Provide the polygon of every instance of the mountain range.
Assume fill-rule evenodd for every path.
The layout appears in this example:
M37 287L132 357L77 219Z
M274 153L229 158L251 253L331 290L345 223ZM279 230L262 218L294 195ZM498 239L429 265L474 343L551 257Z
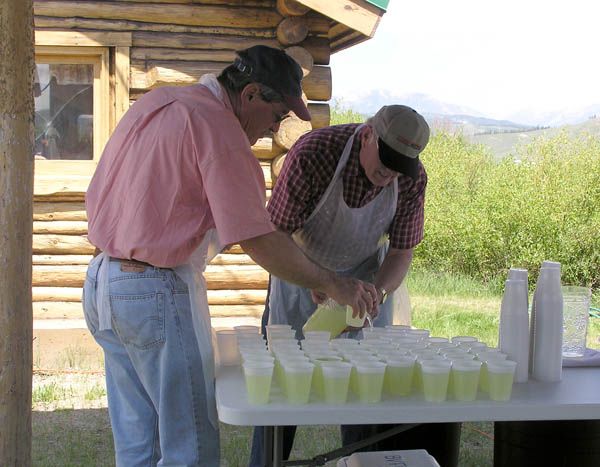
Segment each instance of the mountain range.
M583 122L593 116L600 116L600 103L588 105L582 108L564 108L553 111L544 111L528 108L515 111L504 120L497 120L489 118L479 110L467 106L444 102L432 96L423 93L397 94L384 90L372 90L362 95L356 95L350 98L345 96L341 99L341 106L349 107L358 112L367 115L372 115L382 106L393 102L405 104L414 108L425 116L430 123L438 121L458 126L467 124L467 133L475 130L475 134L486 131L486 128L468 130L468 125L487 127L492 131L500 131L504 126L506 131L517 131L545 127L552 127Z
M381 106L391 103L400 103L413 107L425 117L433 131L444 131L461 134L473 142L487 146L496 157L501 158L511 153L515 154L519 146L525 145L537 137L552 137L562 130L571 135L590 134L600 137L600 104L578 109L568 109L551 113L536 112L535 110L527 110L515 113L514 119L500 120L488 118L474 108L446 103L425 94L409 94L398 96L385 91L375 90L363 96L355 96L350 100L337 100L337 104L342 108L349 108L366 116L373 115Z

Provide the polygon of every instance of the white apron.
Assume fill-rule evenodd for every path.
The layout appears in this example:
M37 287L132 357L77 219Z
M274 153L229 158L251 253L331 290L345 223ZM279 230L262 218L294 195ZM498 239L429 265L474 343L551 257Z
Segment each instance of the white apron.
M383 240L396 212L398 190L396 180L382 189L376 197L361 208L349 208L343 197L343 181L342 172L349 159L354 139L363 126L361 124L347 142L330 184L302 228L295 232L292 237L301 250L316 263L340 274L372 282L387 252L387 243ZM298 332L316 308L310 294L310 290L294 285L272 276L269 299L270 315L269 321L274 324L290 324ZM380 324L392 324L391 309L391 299L380 308Z
M212 229L205 233L202 243L189 258L188 263L173 268L174 272L186 283L189 293L192 322L202 362L203 376L207 398L206 402L209 419L214 428L218 430L218 421L216 409L215 392L214 351L213 353L211 324L207 298L206 284L203 274L207 264L220 252L221 248L216 230ZM99 321L99 330L112 330L108 278L108 266L111 258L102 252L99 256L102 261L98 272L97 295L97 302Z

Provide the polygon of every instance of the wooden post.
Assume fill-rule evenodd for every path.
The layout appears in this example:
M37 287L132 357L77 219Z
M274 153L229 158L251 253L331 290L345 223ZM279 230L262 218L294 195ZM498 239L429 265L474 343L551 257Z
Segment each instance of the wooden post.
M33 13L32 0L2 0L0 4L0 466L31 466L31 400L32 378L32 326L31 273L33 196L33 116L34 112L32 87L33 77Z

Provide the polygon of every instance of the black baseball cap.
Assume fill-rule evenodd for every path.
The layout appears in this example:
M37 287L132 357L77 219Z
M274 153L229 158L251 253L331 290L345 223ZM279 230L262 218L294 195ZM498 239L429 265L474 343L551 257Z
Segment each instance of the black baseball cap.
M286 105L302 120L309 121L311 117L306 105L302 99L301 81L303 76L302 69L294 59L281 50L262 45L258 45L236 52L238 56L233 64L238 70L248 75L253 81L265 85L281 94Z

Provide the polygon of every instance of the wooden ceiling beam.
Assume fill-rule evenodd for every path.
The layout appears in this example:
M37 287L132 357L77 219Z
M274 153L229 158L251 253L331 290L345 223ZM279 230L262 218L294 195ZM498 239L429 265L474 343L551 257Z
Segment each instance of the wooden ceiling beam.
M328 0L297 0L297 2L308 7L353 29L368 37L373 37L384 11L369 3L363 0L338 0L334 1Z

